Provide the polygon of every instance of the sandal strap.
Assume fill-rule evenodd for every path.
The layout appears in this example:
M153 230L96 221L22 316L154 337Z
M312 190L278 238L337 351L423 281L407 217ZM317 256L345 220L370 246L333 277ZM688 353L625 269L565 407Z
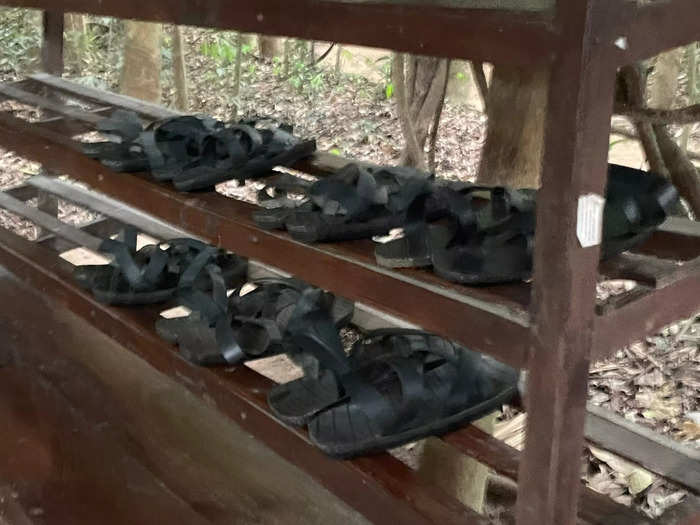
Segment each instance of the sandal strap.
M194 281L184 286L178 287L178 296L182 303L193 311L199 312L202 318L211 323L219 319L227 317L228 303L226 284L220 266L213 264L207 264L205 267L207 274L211 281L211 291L207 293L194 286Z
M135 290L143 290L155 286L164 269L165 269L168 261L167 253L156 246L150 249L148 264L140 266L135 260L133 256L134 251L128 244L110 239L105 239L100 246L100 251L112 254L115 259L115 263L121 275L123 275L131 287Z
M111 116L100 121L97 125L97 130L103 133L116 135L120 137L123 143L127 143L132 142L137 139L143 130L143 126L141 121L137 114L131 111L119 109L113 112Z
M218 251L218 249L212 246L208 246L200 251L191 261L181 274L178 286L181 288L185 288L192 287L196 279L204 268L212 261Z

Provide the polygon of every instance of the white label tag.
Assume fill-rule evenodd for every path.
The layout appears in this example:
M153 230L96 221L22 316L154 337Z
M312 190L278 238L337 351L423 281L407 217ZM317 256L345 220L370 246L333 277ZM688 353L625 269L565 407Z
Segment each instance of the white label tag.
M579 197L577 219L577 236L582 247L586 248L598 245L602 242L603 219L603 215L605 204L605 198L597 194L587 194Z

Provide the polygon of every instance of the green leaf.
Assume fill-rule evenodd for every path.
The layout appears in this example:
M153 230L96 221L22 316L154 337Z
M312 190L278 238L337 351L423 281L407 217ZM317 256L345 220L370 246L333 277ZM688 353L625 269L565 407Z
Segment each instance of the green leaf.
M622 139L612 140L609 145L609 150L611 150L615 145L628 141L629 139L624 138L620 138Z
M394 87L393 83L388 83L386 86L385 91L386 97L387 99L391 99L394 93Z
M333 155L340 156L342 155L341 151L339 149L335 148L334 148L330 150L329 149L329 153Z

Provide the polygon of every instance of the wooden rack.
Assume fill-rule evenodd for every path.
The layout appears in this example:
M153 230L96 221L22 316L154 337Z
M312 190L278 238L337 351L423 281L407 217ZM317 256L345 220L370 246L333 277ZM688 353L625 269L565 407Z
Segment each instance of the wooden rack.
M599 266L599 247L581 248L576 236L577 197L589 193L603 194L616 67L700 37L700 8L695 0L672 0L640 6L625 0L559 1L555 10L528 12L358 2L257 0L249 3L211 0L207 2L110 0L2 1L5 5L53 9L45 14L45 67L55 74L62 70L62 12L73 11L396 48L402 51L549 68L550 88L542 189L539 196L533 283L470 288L449 283L424 270L390 270L375 265L369 241L306 246L281 233L259 230L250 218L254 206L214 193L182 194L143 175L117 174L81 154L73 136L94 130L96 123L117 108L131 109L150 121L174 115L162 107L81 86L47 74L0 86L0 97L43 109L41 121L32 122L0 112L0 145L58 172L64 173L123 203L124 207L66 184L41 178L7 195L25 201L42 190L101 212L108 218L85 228L96 235L108 235L127 223L162 239L183 230L400 319L455 340L529 372L530 403L527 448L522 455L471 426L445 437L447 442L510 477L531 480L518 489L518 523L564 525L576 522L589 364L675 320L692 315L700 308L700 235L696 224L672 219L639 248ZM183 361L154 334L152 326L158 311L105 308L71 284L69 269L56 253L76 244L59 235L33 244L0 230L0 264L98 327L165 373L196 386L196 393L214 398L221 410L276 452L301 467L373 522L430 523L479 523L484 520L438 490L419 482L412 473L388 455L345 462L330 461L311 447L300 430L281 431L263 403L268 382L247 368L228 374L196 369ZM590 523L645 523L643 518L584 488L578 516ZM605 277L635 280L639 286L605 305L595 305L595 282ZM343 160L322 153L295 168L320 177L336 168ZM698 491L697 464L675 473L674 479ZM669 470L638 450L621 450L622 455L636 459L652 470ZM42 213L16 207L13 211L41 225L46 218Z

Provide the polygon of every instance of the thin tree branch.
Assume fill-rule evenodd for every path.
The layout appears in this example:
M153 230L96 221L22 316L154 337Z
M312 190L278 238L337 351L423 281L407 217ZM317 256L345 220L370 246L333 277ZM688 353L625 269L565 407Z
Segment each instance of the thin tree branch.
M640 141L640 138L638 134L623 127L619 126L613 126L611 130L612 134L621 136L636 141ZM687 154L690 159L695 160L700 160L700 153L692 151L688 151Z
M619 115L627 117L634 121L647 123L655 125L682 124L688 124L700 122L700 104L696 104L678 109L658 109L643 107L635 107L628 105L616 104L614 112Z
M653 127L648 123L635 121L635 125L641 143L651 170L670 179L670 174L667 168L658 146L657 139ZM646 76L640 64L633 64L622 68L620 73L625 86L629 105L638 108L643 108L646 104L645 100L646 90Z
M331 43L327 50L317 59L313 65L313 66L317 66L318 65L329 55L336 45L336 43Z
M448 60L445 69L445 73L442 91L432 127L429 141L428 162L430 171L434 173L436 168L436 160L437 138L442 114L444 107L450 72L451 64L451 60Z
M404 56L402 53L394 53L392 72L395 86L395 92L399 108L399 118L404 136L408 158L402 159L405 163L413 161L420 168L424 164L423 153L419 146L415 131L409 111L406 94Z
M657 124L654 128L662 155L669 170L673 184L678 188L679 192L689 206L696 218L700 217L700 179L697 169L681 148L671 136L667 129L663 126Z

